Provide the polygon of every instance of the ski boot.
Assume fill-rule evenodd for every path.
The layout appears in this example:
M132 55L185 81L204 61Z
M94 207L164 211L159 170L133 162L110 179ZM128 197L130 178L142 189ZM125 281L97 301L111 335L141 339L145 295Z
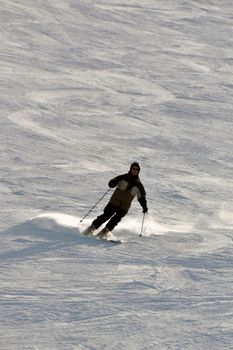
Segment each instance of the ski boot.
M108 235L109 231L110 232L108 228L106 227L104 228L98 233L96 237L102 239L107 239Z
M93 233L96 229L94 226L95 225L92 225L88 227L83 233L84 235L89 236L87 235L92 235Z

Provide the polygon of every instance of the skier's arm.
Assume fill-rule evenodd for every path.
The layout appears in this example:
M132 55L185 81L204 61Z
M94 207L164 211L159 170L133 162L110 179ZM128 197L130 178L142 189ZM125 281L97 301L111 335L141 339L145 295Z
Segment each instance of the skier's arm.
M120 180L121 181L124 177L126 175L120 175L114 178L109 181L108 186L111 188L113 188L117 186Z
M141 196L138 200L143 210L143 213L146 213L148 210L146 197L145 196Z
M141 182L139 188L140 195L138 196L138 200L143 210L143 213L146 213L148 210L146 197L146 193L144 188Z

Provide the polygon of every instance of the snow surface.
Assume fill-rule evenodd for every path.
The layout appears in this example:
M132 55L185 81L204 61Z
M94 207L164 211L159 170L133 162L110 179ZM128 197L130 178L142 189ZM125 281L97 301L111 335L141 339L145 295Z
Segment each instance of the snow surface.
M0 185L1 200L0 269L1 277L0 300L0 350L198 350L233 350L233 158L232 154L233 144L233 3L229 0L94 0L0 0L0 131L1 172ZM102 210L109 198L110 192L81 224L81 219L106 191L109 178L128 171L130 162L137 160L142 165L141 178L147 191L149 212L146 216L143 237L139 237L142 219L141 208L135 200L128 216L114 230L115 237L125 240L123 245L113 245L82 236L81 232Z

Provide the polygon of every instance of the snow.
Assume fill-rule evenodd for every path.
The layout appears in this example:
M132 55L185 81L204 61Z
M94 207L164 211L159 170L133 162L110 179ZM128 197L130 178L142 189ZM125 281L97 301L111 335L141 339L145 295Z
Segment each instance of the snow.
M150 350L230 350L233 342L233 255L233 203L232 156L233 140L232 99L233 75L232 64L233 10L232 1L130 0L63 0L51 1L1 0L0 25L0 149L1 167L0 190L0 269L1 279L0 302L1 311L0 330L0 350ZM87 218L79 222L106 191L109 179L128 170L132 161L138 161L141 166L140 176L147 192L149 212L146 216L143 236L139 237L143 217L140 205L135 200L128 214L114 230L114 236L125 241L120 246L82 236L82 232L102 210L112 192L107 194Z

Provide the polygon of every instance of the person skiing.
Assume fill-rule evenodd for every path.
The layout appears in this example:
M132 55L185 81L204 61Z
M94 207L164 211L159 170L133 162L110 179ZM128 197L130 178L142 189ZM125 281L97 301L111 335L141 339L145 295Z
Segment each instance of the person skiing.
M105 227L99 232L97 236L101 238L107 238L108 232L112 231L115 227L127 213L131 205L132 200L137 196L137 198L145 214L148 210L145 189L139 177L140 167L139 163L135 162L131 164L129 172L118 176L110 180L108 184L110 188L116 188L111 197L108 203L104 209L103 214L99 215L92 223L90 227L83 233L87 235L92 234L97 229L104 223L108 221Z

